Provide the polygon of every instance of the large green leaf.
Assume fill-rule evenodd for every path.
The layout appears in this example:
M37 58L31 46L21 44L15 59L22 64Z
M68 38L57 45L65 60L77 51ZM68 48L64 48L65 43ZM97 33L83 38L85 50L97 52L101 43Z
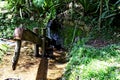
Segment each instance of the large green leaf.
M33 4L37 7L40 8L44 6L45 0L33 0Z

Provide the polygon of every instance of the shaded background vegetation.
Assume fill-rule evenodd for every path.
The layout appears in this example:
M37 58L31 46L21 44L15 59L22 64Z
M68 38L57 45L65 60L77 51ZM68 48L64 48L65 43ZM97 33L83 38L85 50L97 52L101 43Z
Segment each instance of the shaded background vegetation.
M31 29L34 27L45 27L47 23L50 19L54 19L57 18L62 25L63 23L64 28L68 27L73 27L73 29L77 28L78 31L79 28L79 32L80 34L76 36L84 37L88 36L88 35L92 37L101 37L107 38L105 37L113 38L117 36L119 36L120 29L119 28L119 17L120 13L119 4L120 1L118 0L114 1L104 0L106 1L92 0L88 0L90 1L84 0L61 0L38 0L6 0L8 4L6 7L8 11L6 12L0 13L1 17L0 18L0 27L2 31L0 34L3 37L12 37L12 33L8 35L7 36L6 29L8 33L13 32L14 28L19 26L20 24L24 24L26 28L27 27ZM107 36L107 34L109 35L113 35L111 36ZM100 9L102 9L101 13L100 10ZM101 22L98 21L101 19ZM69 33L72 33L71 35L74 33L71 32ZM68 30L65 32L69 31L71 30ZM76 34L77 34L77 30L76 32L75 30ZM102 4L102 8L101 6ZM71 31L73 31L72 29Z
M13 34L13 30L21 24L22 24L26 25L24 27L31 29L34 27L45 27L49 19L53 19L57 18L59 21L63 26L63 32L60 32L64 35L62 35L65 39L64 45L65 43L66 45L70 44L70 45L74 43L76 38L80 39L84 37L87 37L91 39L99 38L116 40L116 37L118 41L120 36L119 31L120 33L119 22L120 8L119 10L120 3L119 5L120 1L118 0L114 1L106 0L105 1L101 0L88 0L90 1L84 0L55 0L57 1L51 0L18 0L6 0L7 2L7 6L6 4L4 8L1 8L4 12L1 12L0 15L0 30L1 30L0 34L1 38L12 38ZM98 21L101 19L101 22ZM69 35L69 36L67 35L68 33ZM8 10L6 11L3 10Z

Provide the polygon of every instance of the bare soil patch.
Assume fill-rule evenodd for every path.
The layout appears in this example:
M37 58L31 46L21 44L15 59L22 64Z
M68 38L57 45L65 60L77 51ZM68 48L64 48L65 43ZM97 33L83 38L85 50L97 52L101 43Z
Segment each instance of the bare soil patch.
M11 46L11 49L4 55L1 63L0 64L0 80L4 80L9 78L13 79L12 78L23 80L35 80L36 78L38 67L41 58L37 58L33 56L33 44L29 43L31 44L27 43L23 43L22 46L21 52L17 67L15 71L12 70L12 59L14 51L14 46ZM65 67L67 63L66 64L65 56L65 52L63 51L54 51L54 53L55 59L49 59L48 61L48 65L47 80L60 80L61 76L62 77L64 70Z

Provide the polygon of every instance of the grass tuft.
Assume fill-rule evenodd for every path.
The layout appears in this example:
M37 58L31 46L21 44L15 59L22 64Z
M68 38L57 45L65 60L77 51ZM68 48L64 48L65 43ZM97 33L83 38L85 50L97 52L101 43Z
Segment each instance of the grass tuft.
M0 44L0 60L1 60L3 55L7 52L8 48L8 45L6 44Z
M66 68L65 73L63 79L68 80L78 80L76 79L83 80L120 80L120 75L119 77L120 71L120 58L119 60L120 54L120 44L116 45L116 44L109 45L105 47L100 48L96 48L91 46L85 45L81 45L78 43L77 45L76 43L76 47L75 45L70 53L70 59Z

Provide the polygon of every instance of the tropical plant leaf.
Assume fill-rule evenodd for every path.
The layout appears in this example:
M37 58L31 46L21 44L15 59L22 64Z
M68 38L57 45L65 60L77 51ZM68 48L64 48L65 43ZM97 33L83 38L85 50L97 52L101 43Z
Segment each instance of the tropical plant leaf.
M40 8L44 6L45 0L33 0L33 4L37 7Z

